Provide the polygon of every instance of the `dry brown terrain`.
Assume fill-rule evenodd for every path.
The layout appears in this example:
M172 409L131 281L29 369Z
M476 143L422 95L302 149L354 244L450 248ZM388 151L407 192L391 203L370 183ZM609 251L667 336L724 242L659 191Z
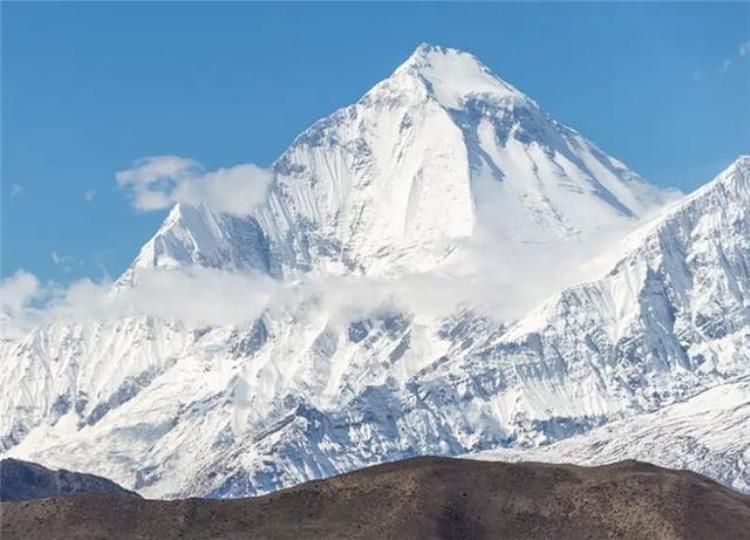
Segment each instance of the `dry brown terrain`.
M326 480L311 482L265 496L247 499L159 501L143 500L119 494L75 495L53 499L2 504L2 539L61 538L384 538L576 538L650 538L750 539L750 498L693 473L671 471L633 461L596 468L532 463L510 464L439 458L419 458L373 467Z

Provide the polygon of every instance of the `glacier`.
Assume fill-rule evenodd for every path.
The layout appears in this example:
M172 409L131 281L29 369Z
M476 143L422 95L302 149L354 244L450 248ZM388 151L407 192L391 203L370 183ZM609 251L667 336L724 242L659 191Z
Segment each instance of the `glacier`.
M285 293L250 324L202 326L148 315L50 324L1 343L3 389L0 450L10 456L105 476L148 497L247 496L384 461L427 454L567 457L578 451L596 461L623 454L615 439L626 436L647 446L644 457L661 456L659 464L689 467L746 490L748 453L739 416L710 461L666 451L694 425L669 419L686 417L693 403L702 412L692 435L702 445L700 418L723 418L710 399L732 385L733 407L746 409L750 400L743 377L750 376L750 157L743 156L700 190L684 198L651 185L570 128L554 120L530 98L497 77L472 54L421 44L410 58L353 105L339 110L304 131L272 166L274 177L266 200L250 217L231 216L204 206L177 205L114 286L113 294L135 286L152 270L180 273L196 266L270 276ZM372 302L358 309L337 309L325 300L333 288L357 305L359 283L376 298L419 281L429 284L416 293L429 298L472 278L464 273L487 251L482 273L536 276L526 253L581 253L572 265L589 268L538 287L533 306L503 317L463 295L448 309L419 309L420 303ZM501 303L510 291L486 286L477 293ZM541 258L546 273L555 260ZM610 246L599 253L603 237Z

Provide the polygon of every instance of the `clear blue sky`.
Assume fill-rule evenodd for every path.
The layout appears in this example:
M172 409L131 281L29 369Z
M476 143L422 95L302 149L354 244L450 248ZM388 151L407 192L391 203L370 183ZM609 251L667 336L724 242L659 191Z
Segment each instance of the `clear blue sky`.
M139 157L170 153L195 158L210 168L248 162L268 165L310 122L354 100L388 74L422 41L473 51L500 76L529 94L558 119L574 127L654 183L691 190L741 153L750 152L750 46L742 57L739 44L750 41L750 4L416 4L94 3L2 3L2 274L7 275L22 267L44 279L65 282L83 276L118 275L158 226L165 213L135 213L116 186L113 175ZM96 191L89 203L83 194Z

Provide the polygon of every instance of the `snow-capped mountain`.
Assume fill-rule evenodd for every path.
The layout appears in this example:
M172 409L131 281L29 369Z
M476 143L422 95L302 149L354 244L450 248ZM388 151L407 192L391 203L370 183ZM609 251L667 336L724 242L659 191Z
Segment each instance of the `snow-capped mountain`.
M608 228L627 227L674 195L651 186L617 160L611 158L573 130L555 121L528 97L492 74L479 60L467 53L422 44L390 77L376 85L355 104L337 111L305 130L273 165L275 176L267 202L256 216L242 220L202 209L177 207L134 263L134 268L171 267L182 264L261 269L281 278L307 273L378 275L431 270L442 262L481 226L489 227L491 234L515 243L545 242L582 237Z
M305 285L308 278L390 279L454 267L475 239L489 234L519 248L542 243L584 244L600 232L632 228L672 196L651 186L570 129L554 121L529 98L494 76L470 54L422 45L393 75L373 88L356 104L336 112L305 131L274 165L275 177L264 205L250 218L231 217L203 207L177 206L116 286L135 287L139 273L157 267L177 272L194 266L266 272L291 292L248 325L193 328L181 323L148 317L54 325L36 330L19 340L0 342L4 365L2 417L3 447L8 455L103 475L147 496L235 496L257 493L382 461L422 454L465 454L504 447L531 449L684 401L713 386L750 374L750 157L741 158L700 191L666 209L628 236L605 272L588 282L567 287L518 320L500 320L468 304L448 315L385 305L356 312L335 312Z

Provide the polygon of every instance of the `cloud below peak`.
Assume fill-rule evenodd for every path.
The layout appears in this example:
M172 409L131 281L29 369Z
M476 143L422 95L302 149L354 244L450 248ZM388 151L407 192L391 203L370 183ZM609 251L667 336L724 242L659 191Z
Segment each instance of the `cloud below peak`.
M128 191L133 206L142 211L152 211L168 208L178 203L197 205L205 205L215 210L241 216L250 214L265 198L268 187L272 179L272 172L252 164L243 164L211 171L205 171L200 163L193 159L170 155L162 155L143 158L133 163L131 168L116 173L115 177L119 187Z

